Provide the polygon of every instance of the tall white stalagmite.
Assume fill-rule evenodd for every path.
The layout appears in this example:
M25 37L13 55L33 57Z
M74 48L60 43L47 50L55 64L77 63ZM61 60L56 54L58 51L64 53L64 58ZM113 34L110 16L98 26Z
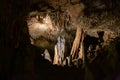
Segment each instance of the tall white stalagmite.
M55 51L54 60L53 64L62 64L63 60L64 60L65 48L65 40L63 36L59 36L61 37L58 37L58 41L56 45L55 46Z
M59 37L58 38L57 48L59 49L57 49L59 57L63 60L64 59L65 47L65 41L64 37L61 36Z

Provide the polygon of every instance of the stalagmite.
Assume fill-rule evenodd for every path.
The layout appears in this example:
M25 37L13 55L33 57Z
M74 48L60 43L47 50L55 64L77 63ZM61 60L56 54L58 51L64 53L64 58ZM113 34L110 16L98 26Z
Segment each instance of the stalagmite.
M56 45L55 44L55 49L54 62L53 64L58 64L56 63L61 64L62 64L64 59L65 47L65 41L64 37L60 36L59 38L58 36L58 41Z
M45 49L44 54L44 58L48 60L52 63L52 61L49 53L47 49Z
M82 29L78 27L77 30L75 39L73 43L72 50L71 48L71 53L70 54L72 55L72 59L74 59L75 56L79 49L80 42L82 37L81 38L83 31Z
M84 55L85 54L84 51L84 43L85 33L82 28L78 27L77 30L75 39L73 43L72 50L71 49L72 62L75 66L79 67L79 65L83 64L84 65L85 58ZM81 61L82 61L82 62L81 63Z
M53 63L54 65L59 63L58 62L59 57L57 51L57 45L56 44L54 50L55 50Z
M65 41L64 37L60 36L61 37L58 37L57 49L58 47L57 51L58 49L58 54L62 60L64 59L65 47Z
M66 57L63 62L62 65L63 66L67 65L65 66L71 66L71 60L70 56L68 57Z
M83 63L83 67L84 67L85 61L85 55L84 48L84 44L85 32L83 30L81 37L80 50L78 55L78 59L80 59L84 62L81 63Z

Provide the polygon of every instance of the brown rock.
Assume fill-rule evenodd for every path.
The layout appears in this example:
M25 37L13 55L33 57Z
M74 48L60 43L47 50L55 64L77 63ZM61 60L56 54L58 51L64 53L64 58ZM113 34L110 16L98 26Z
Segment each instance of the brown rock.
M77 4L81 1L79 0L71 0L71 3L75 3Z
M73 18L78 19L76 18L80 15L82 15L83 11L84 7L85 8L84 4L80 3L82 4L71 5L67 7L71 14L72 14Z
M51 62L52 63L51 57L50 54L47 49L45 49L44 54L44 58Z
M106 41L112 38L115 38L116 36L117 35L113 32L108 30L109 31L104 31L104 33L103 40Z

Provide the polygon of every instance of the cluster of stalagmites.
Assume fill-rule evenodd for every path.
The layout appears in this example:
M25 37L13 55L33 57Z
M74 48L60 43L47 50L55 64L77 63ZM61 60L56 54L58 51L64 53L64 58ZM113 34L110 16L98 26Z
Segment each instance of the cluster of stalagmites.
M95 60L97 56L101 53L102 49L106 46L108 41L111 40L111 39L116 37L114 33L111 31L110 30L106 31L100 30L96 30L96 32L94 32L94 34L97 33L97 37L93 36L87 34L87 32L83 30L84 29L78 27L76 33L75 39L74 39L70 54L68 55L70 56L65 56L66 52L65 54L65 46L66 46L68 45L64 43L66 42L64 37L60 36L59 38L58 36L58 41L54 48L54 59L51 59L51 57L48 50L46 48L43 54L42 55L45 59L49 60L53 65L68 66L75 66L79 68L80 67L84 67L85 63L86 65L86 61L88 61L87 63L91 63L91 62Z
M100 54L102 50L107 44L108 41L109 43L109 40L116 37L115 31L110 30L109 28L115 24L113 17L112 19L107 16L106 13L101 16L100 17L94 14L89 17L91 18L87 18L83 17L78 20L77 21L78 14L80 17L80 13L84 8L85 7L81 4L79 4L78 9L74 7L75 8L71 8L74 6L68 8L60 7L54 11L52 9L54 8L52 8L49 10L45 10L45 12L41 12L44 11L44 10L41 9L45 7L36 6L39 8L40 7L40 13L39 11L35 11L31 12L28 16L29 16L27 20L28 25L29 33L31 37L31 44L32 44L40 48L47 48L43 51L45 52L41 54L45 59L49 60L52 64L56 65L60 65L65 66L65 65L69 66L73 66L74 65L78 67L81 66L85 67L83 66L87 63L86 62L92 63L91 62L96 59L96 57ZM66 51L66 47L70 46L70 51ZM53 50L55 51L51 53L48 49L48 48ZM76 34L74 39L73 33L74 34L75 33L74 31L76 31ZM51 57L51 54L54 54L54 57ZM68 45L72 43L72 45ZM56 42L57 40L57 44ZM67 53L67 57L66 55Z

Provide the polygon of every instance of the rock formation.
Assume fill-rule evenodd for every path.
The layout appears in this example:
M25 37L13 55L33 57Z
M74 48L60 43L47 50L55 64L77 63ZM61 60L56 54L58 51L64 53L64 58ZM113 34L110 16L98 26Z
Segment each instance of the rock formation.
M40 80L38 79L46 80L50 79L51 80L57 80L55 79L62 80L114 80L119 79L120 69L119 70L120 65L119 60L120 62L119 46L120 48L120 13L119 15L120 7L120 1L118 0L61 0L5 0L0 3L1 7L0 8L0 50L1 48L0 57L0 80ZM64 36L65 40L65 50L56 47L58 41L57 40L59 36ZM58 49L59 50L63 51L64 55L59 57ZM28 20L30 23L35 22L35 24L28 26ZM33 28L35 31L31 32ZM43 27L39 27L40 24ZM36 34L34 37L34 33Z

